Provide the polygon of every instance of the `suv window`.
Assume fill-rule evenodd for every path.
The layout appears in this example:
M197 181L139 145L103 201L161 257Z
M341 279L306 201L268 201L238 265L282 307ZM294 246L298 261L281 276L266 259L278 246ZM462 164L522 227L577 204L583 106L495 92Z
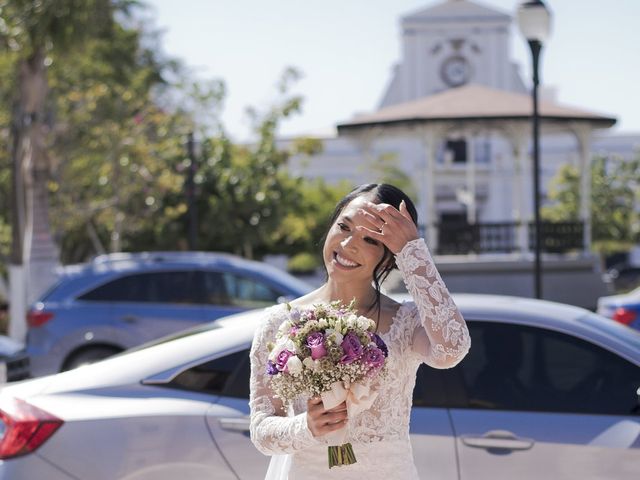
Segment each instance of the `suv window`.
M199 286L198 271L174 271L148 272L123 276L98 287L80 296L78 300L93 301L147 302L187 304L200 303L198 298Z
M204 272L204 284L206 303L216 305L230 305L247 308L258 308L273 305L282 294L260 280L229 273L213 272Z
M540 328L489 322L470 322L469 328L473 339L473 346L467 358L456 368L461 374L466 396L465 407L472 408L623 415L638 413L638 400L636 392L640 384L640 368L610 352L583 340L564 334Z
M189 369L179 374L170 382L169 386L186 390L237 398L249 398L249 385L250 369L249 348L216 359Z

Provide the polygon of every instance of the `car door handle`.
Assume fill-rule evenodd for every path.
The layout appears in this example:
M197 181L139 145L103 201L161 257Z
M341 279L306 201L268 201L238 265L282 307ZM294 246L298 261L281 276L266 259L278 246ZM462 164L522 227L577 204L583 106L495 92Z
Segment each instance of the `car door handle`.
M219 421L221 428L225 430L243 432L250 432L250 421L248 417L230 417L228 418L220 418Z
M500 430L493 430L495 431L490 431L481 436L467 435L461 435L462 443L473 448L496 449L519 450L526 450L531 448L535 442L531 439L521 438L508 431Z
M137 322L138 321L138 317L133 315L126 315L122 317L121 316L121 321L125 323L129 323L132 324Z

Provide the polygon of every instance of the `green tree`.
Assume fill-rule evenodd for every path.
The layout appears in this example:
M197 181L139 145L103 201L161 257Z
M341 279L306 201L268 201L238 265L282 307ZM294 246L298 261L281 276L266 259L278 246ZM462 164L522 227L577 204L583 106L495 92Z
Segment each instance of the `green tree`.
M406 193L411 198L418 198L417 193L411 176L401 169L398 163L398 157L396 153L382 153L374 161L371 169L376 176L375 183L387 183L396 186Z
M14 97L11 130L12 174L12 264L21 265L23 256L23 250L30 247L26 243L25 230L31 228L38 214L37 209L47 206L37 199L46 198L46 187L51 166L48 139L52 124L50 120L48 70L52 62L52 54L65 55L90 35L108 35L111 28L114 4L106 0L0 0L0 49L15 53Z
M109 36L113 22L113 12L115 8L127 9L128 1L94 0L0 0L0 51L15 55L12 89L12 105L10 134L11 168L11 265L10 274L11 300L12 336L23 337L26 304L54 278L53 266L58 263L49 232L47 185L53 168L50 142L54 125L49 92L48 72L55 55L63 57L82 45L84 39L94 36ZM37 247L45 247L46 254L40 254L37 265L30 260ZM24 259L29 259L32 268L25 270L23 266Z
M322 246L321 241L329 225L329 221L336 204L349 192L353 189L353 185L346 181L341 182L336 185L330 185L320 178L313 180L306 180L302 183L300 201L291 208L276 231L274 239L279 248L281 253L293 254L306 253L316 256L318 266L321 262L321 252Z
M95 254L105 252L187 248L188 207L185 192L185 174L190 162L186 157L185 134L194 131L201 140L196 181L199 217L198 248L206 250L225 250L256 258L267 253L315 252L335 202L352 186L331 187L322 182L291 177L286 168L291 155L312 155L322 149L319 140L304 138L284 144L276 139L279 123L301 111L302 99L288 92L300 74L292 68L285 71L277 86L277 99L266 111L249 110L254 126L254 142L237 145L226 134L219 117L226 89L221 81L195 82L177 62L160 59L145 32L112 21L113 15L106 14L108 27L83 34L82 48L48 49L46 64L47 101L43 107L52 121L46 122L46 186L51 195L52 226L61 249L63 263L82 261ZM17 69L24 48L0 50L0 73ZM0 142L7 140L12 111L0 105ZM8 215L0 212L0 249L8 247ZM0 184L12 184L6 169L0 170ZM0 149L0 162L12 163L5 149ZM0 84L0 95L10 98L11 88ZM118 3L105 1L111 13Z
M231 251L252 258L268 252L279 250L277 233L292 207L301 203L301 193L302 179L290 176L285 167L291 155L314 152L318 148L318 144L309 140L294 142L288 147L279 146L277 140L277 129L282 120L290 117L300 111L302 99L298 96L288 94L290 85L298 79L299 73L293 69L286 69L278 83L278 98L264 113L249 109L249 115L253 122L255 141L247 145L234 144L222 131L216 136L207 139L203 144L204 160L199 167L198 181L199 193L198 210L201 218L198 244L206 249Z
M164 67L155 57L154 53L142 47L141 32L115 25L110 39L94 38L87 41L84 50L75 54L73 64L59 62L59 68L52 69L52 90L55 94L58 123L54 148L57 165L50 187L53 191L54 227L59 236L64 262L81 261L95 253L109 251L134 250L140 247L137 241L158 227L156 222L172 221L175 217L164 210L164 197L182 187L183 178L176 169L184 155L182 141L186 121L181 113L167 111L159 106L156 99L171 87L161 78Z
M640 211L638 211L640 186L640 156L632 161L614 157L596 157L593 161L591 167L592 178L590 203L591 207L593 249L602 254L628 250L631 246L640 242ZM579 221L579 190L580 180L579 173L575 167L567 165L561 168L552 181L549 192L549 198L552 204L542 208L542 218L553 221Z
M10 217L12 168L11 163L10 131L11 119L11 110L13 82L12 81L17 56L13 53L0 51L0 76L3 80L0 84L0 275L6 275L6 264L10 256L11 240Z

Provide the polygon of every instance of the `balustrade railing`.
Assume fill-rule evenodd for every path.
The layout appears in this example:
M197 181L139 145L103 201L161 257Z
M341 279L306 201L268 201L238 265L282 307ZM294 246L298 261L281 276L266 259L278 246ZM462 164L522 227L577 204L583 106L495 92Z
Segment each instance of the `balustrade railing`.
M493 223L459 224L448 223L438 225L438 241L437 254L494 253L511 253L519 250L518 237L518 222L494 222ZM542 251L549 253L564 253L574 250L579 250L583 248L583 231L584 227L582 222L541 222ZM526 246L533 252L535 245L534 224L532 222L526 225L528 242Z

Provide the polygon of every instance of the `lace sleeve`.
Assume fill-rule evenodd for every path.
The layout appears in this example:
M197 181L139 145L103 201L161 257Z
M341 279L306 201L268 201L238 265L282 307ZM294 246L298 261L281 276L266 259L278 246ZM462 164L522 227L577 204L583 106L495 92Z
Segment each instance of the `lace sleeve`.
M250 427L251 439L258 450L267 455L272 455L293 453L297 451L320 443L313 436L307 426L306 412L293 416L285 416L281 401L275 397L269 385L266 369L268 353L267 342L275 340L275 332L283 320L284 310L280 305L267 310L266 319L255 334L250 354L251 367L250 388Z
M413 332L412 349L422 357L424 362L436 368L451 368L461 361L469 350L471 341L467 326L442 279L423 239L416 239L406 244L396 257L396 261L408 290L415 302L421 325Z

